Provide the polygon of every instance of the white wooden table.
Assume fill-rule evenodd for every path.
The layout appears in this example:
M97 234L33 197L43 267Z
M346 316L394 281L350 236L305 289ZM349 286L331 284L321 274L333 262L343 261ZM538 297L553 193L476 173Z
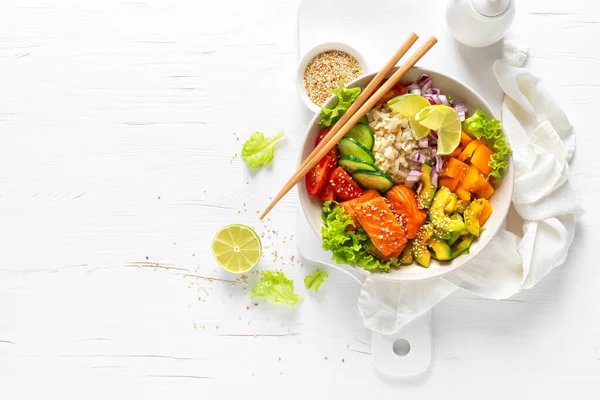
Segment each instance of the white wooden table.
M434 367L418 378L394 381L379 376L369 361L369 336L356 311L357 285L349 278L334 270L318 294L306 293L301 280L313 267L295 262L296 192L283 200L263 227L256 215L294 169L303 129L309 117L296 95L293 78L296 64L296 12L300 0L154 1L0 0L0 399L75 398L213 399L250 398L475 398L504 398L519 393L541 397L598 398L600 389L600 273L598 269L600 174L600 3L593 0L520 0L512 36L532 48L529 66L559 96L577 130L579 141L571 177L588 215L581 222L567 263L535 288L507 301L488 301L457 293L434 309ZM217 268L210 252L211 238L220 226L237 222L251 224L265 234L266 253L260 268L283 267L306 300L293 309L248 300L248 294L258 275L250 274L247 283ZM274 166L253 174L238 157L242 143L255 129L271 134L283 128L288 132L287 142L278 150Z

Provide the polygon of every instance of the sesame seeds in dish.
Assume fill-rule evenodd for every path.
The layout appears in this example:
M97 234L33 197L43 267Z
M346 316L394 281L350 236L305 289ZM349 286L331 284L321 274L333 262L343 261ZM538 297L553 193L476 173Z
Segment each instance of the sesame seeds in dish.
M337 88L341 82L350 82L363 74L363 69L357 59L346 52L338 50L329 50L317 54L308 64L304 72L304 86L306 94L313 103L320 106L331 96L330 90Z

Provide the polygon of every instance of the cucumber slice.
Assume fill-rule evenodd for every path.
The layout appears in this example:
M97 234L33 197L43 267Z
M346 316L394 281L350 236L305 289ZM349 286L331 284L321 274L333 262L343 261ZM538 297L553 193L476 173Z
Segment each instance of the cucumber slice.
M339 165L343 167L351 174L357 170L378 171L377 167L371 163L357 157L350 155L346 156L341 156L339 161Z
M357 141L352 138L345 137L340 140L338 144L340 152L342 156L347 155L355 156L372 164L376 163L373 155L370 151Z
M368 119L366 115L364 115L359 121L359 123L366 124L364 125L369 125L369 123Z
M374 145L374 134L369 126L361 123L358 123L350 129L350 131L344 136L346 137L354 139L361 144L370 151L371 151Z
M357 170L352 174L352 178L362 187L366 189L374 189L380 192L386 192L392 188L394 184L390 176L380 171Z

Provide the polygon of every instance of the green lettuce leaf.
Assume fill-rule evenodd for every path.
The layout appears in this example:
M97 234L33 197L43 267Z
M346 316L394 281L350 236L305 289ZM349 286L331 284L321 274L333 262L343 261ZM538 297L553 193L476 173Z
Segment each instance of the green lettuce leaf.
M477 139L485 138L492 147L494 152L488 165L493 169L489 175L495 178L495 182L499 181L502 177L504 169L508 167L508 162L504 160L507 154L513 154L509 144L506 140L505 135L502 130L502 125L500 121L496 119L492 119L488 120L482 110L477 110L474 114L463 122L463 129L468 133Z
M361 228L354 231L345 230L348 225L354 225L353 221L343 210L337 202L329 201L323 204L322 215L324 225L321 230L323 241L322 248L328 251L332 251L332 260L340 264L354 264L365 269L370 270L389 271L390 268L399 266L399 259L393 258L389 261L382 261L369 252L375 248L366 232Z
M270 270L263 270L261 273L261 281L251 290L251 299L258 298L263 298L274 303L281 304L294 305L303 300L303 298L294 291L293 282L284 275L283 272Z
M312 290L318 292L320 285L323 283L324 279L328 277L328 275L326 272L319 269L316 269L313 273L305 277L304 282L307 289Z
M242 158L250 168L258 168L271 163L274 159L275 144L285 136L284 132L281 132L271 137L266 137L262 132L254 132L250 138L242 145Z
M339 88L330 90L330 92L337 97L337 103L335 107L330 109L323 107L321 111L321 117L319 124L323 127L329 127L335 124L344 113L358 97L361 92L361 87L345 88L344 82L341 82Z

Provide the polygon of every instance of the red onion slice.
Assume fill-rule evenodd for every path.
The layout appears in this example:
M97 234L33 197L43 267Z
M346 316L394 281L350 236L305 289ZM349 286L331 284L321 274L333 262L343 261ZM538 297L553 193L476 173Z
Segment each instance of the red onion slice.
M431 181L434 187L435 185L436 189L438 186L438 173L432 172L431 175Z
M459 116L459 118L461 122L465 120L466 118L466 111L467 111L466 107L464 103L456 103L454 107Z
M443 171L444 163L444 161L442 157L438 155L436 155L435 158L435 162L434 171L439 174L440 173Z
M423 85L421 89L422 93L425 94L432 94L431 85L432 85L432 81L433 80L429 79Z
M420 85L424 84L426 81L430 79L430 77L429 75L424 73L417 79L416 83Z
M405 185L409 187L409 188L413 188L414 184L419 181L422 174L422 171L414 169L412 170L411 170L405 181Z

